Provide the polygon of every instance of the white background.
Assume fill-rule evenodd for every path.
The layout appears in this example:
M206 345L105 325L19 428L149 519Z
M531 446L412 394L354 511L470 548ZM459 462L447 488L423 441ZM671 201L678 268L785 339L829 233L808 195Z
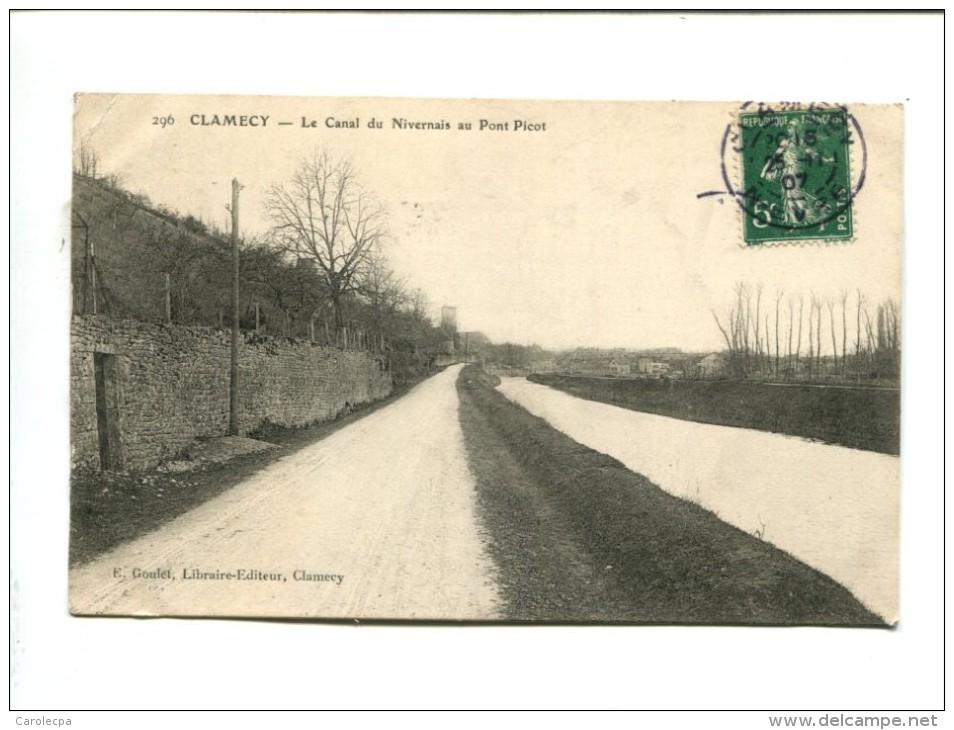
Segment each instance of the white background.
M79 709L548 708L612 708L807 711L936 711L942 706L943 286L943 20L942 16L741 15L502 15L96 14L14 13L11 21L11 670L11 727L17 717L72 717L74 727L130 727L128 716L79 717ZM801 628L389 626L202 620L77 619L67 614L69 233L71 97L75 91L516 98L766 100L904 102L906 111L906 216L901 624L892 631ZM654 715L651 727L767 727L766 711L746 714ZM492 722L495 718L430 718L417 724ZM188 728L216 720L190 714L174 721ZM132 718L136 725L164 725L171 719L144 715ZM631 727L639 718L600 716L608 724ZM560 715L544 722L575 726L584 718ZM353 717L319 720L347 726Z

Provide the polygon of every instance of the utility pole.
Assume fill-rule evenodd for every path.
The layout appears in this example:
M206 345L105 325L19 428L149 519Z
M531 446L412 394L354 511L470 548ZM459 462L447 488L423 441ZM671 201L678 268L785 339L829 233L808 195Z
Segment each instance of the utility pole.
M232 319L229 404L229 435L239 436L238 409L238 340L240 335L239 324L239 240L238 235L239 213L239 194L240 186L238 180L233 178L232 185L231 219L232 267Z
M171 278L169 273L167 272L164 277L165 281L165 318L167 324L171 324Z
M94 242L88 240L88 228L86 236L87 235L90 269L89 267L92 299L92 311L93 315L98 314L97 307L96 280L96 266L95 261Z

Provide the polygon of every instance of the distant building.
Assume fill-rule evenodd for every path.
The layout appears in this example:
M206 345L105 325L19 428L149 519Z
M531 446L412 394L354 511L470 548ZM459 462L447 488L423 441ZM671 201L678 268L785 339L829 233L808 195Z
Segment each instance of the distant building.
M442 349L443 353L451 357L455 357L460 346L458 342L456 307L444 305L441 309L441 323L440 327L445 338L442 344Z
M457 308L454 306L448 306L444 305L441 310L441 326L449 329L456 330L457 326Z
M654 376L660 376L669 372L670 368L669 363L647 358L640 358L637 362L637 372L643 374Z
M701 377L719 377L725 375L727 371L727 357L722 353L711 353L704 357L698 362L696 367L698 372Z
M630 370L630 365L627 361L616 358L611 358L602 368L607 372L614 375L620 375L629 374Z

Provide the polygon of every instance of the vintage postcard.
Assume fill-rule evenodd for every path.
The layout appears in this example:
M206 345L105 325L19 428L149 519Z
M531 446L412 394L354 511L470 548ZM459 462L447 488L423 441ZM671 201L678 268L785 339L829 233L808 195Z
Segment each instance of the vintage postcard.
M898 620L903 107L836 101L627 102L78 94L75 101L72 218L70 607L76 615L270 617L407 621L893 626Z

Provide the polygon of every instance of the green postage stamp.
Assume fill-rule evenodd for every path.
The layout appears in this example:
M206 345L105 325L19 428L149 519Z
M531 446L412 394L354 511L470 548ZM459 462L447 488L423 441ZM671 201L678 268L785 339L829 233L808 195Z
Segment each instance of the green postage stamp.
M838 107L779 110L765 109L739 113L738 126L742 189L736 195L743 213L743 232L746 245L755 246L771 242L786 242L812 240L850 240L853 236L852 200L863 179L864 169L863 157L857 185L852 184L849 149L861 136L853 135L852 120L846 109Z

